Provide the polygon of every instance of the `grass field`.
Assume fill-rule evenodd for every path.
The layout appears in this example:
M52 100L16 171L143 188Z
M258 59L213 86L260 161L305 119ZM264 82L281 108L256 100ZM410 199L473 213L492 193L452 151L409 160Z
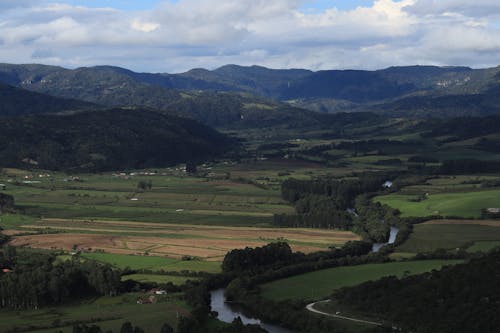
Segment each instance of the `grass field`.
M69 333L73 332L71 322L84 322L88 325L94 323L101 327L103 331L110 330L118 333L124 321L129 321L142 328L147 332L160 332L160 328L165 322L169 323L172 327L176 327L178 314L188 315L188 309L184 303L180 301L174 296L162 296L157 303L140 305L136 304L137 298L148 296L144 294L135 293L112 297L102 297L75 304L58 307L51 307L40 310L18 311L0 311L0 333L17 328L23 332L50 333L58 332ZM57 329L52 327L56 324Z
M493 249L493 248L500 247L500 240L496 241L478 241L474 242L474 244L467 248L468 253L469 252L487 252Z
M374 200L398 209L402 212L402 216L430 216L435 215L469 217L480 217L482 208L500 207L500 190L487 190L485 191L475 191L460 193L447 193L431 194L425 199L419 202L413 201L416 197L412 195L392 194L383 196L379 196L373 199Z
M153 222L216 225L270 225L273 214L291 212L292 208L282 200L278 189L258 187L250 183L234 180L188 177L157 171L154 176L125 175L119 176L110 174L94 175L80 175L81 182L67 182L69 176L56 173L48 177L39 178L26 171L23 177L16 174L16 178L4 174L0 176L0 182L8 184L5 193L15 196L16 204L22 207L27 215L60 218L81 218L90 219L94 218L119 219ZM142 192L138 190L137 185L139 181L152 181L152 189ZM33 178L25 184L24 176Z
M12 244L44 249L62 249L68 251L76 247L85 250L84 254L119 267L126 266L149 269L218 271L218 264L206 261L220 262L228 251L237 248L261 246L274 241L288 241L294 250L306 253L325 249L332 245L340 245L360 237L349 232L270 228L273 214L294 212L293 208L281 199L279 188L280 174L286 164L282 161L263 161L249 164L222 163L213 167L203 166L206 177L191 177L174 168L153 171L131 172L124 174L79 174L79 181L68 181L73 177L60 173L54 173L49 176L20 170L7 169L0 176L0 182L7 184L6 193L13 195L24 215L6 215L0 223L13 238ZM309 163L296 162L288 164L291 173L304 177L312 175L319 166ZM202 260L183 261L175 260L175 264L156 264L144 258L151 257L167 257L178 259L187 256ZM138 191L137 184L141 181L152 182L152 190ZM94 252L101 249L105 254Z
M412 253L432 251L438 249L453 249L465 246L471 242L488 241L500 241L500 221L464 220L437 220L419 224L414 226L413 232L405 243L397 247L396 251L401 252L410 252Z
M380 279L381 277L393 275L398 276L402 276L405 274L416 274L440 268L445 265L457 264L461 261L428 260L430 261L423 261L396 262L380 264L372 264L334 268L317 271L271 282L261 286L261 294L265 297L276 301L288 299L314 300L326 298L335 290L343 287L352 286L368 281Z
M128 267L135 270L139 270L143 269L155 271L179 272L186 271L190 271L216 273L220 272L221 268L219 262L215 262L198 260L179 260L171 258L150 256L139 256L104 253L84 253L80 255L85 258L108 264L121 269Z
M180 276L167 275L149 274L132 274L128 275L122 276L122 281L133 280L138 282L147 283L171 283L175 285L182 285L188 280L194 281L198 280L197 278Z

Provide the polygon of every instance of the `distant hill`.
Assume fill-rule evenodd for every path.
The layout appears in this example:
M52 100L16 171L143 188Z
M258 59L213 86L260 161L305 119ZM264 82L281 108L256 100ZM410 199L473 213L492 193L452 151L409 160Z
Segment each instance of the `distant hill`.
M28 114L51 113L57 113L94 108L97 106L94 104L77 100L60 98L34 92L14 87L6 84L0 83L0 116L14 116Z
M236 125L244 126L251 110L256 115L273 114L280 118L292 110L281 102L286 102L297 108L305 108L315 111L332 112L375 111L391 117L427 117L432 116L451 117L469 115L485 115L499 112L498 93L500 89L500 67L487 69L473 69L465 67L446 67L424 66L393 67L375 71L347 70L331 70L314 72L300 69L278 70L255 66L248 67L229 65L213 70L195 69L179 74L157 73L138 73L118 67L102 66L70 70L59 67L38 65L18 65L0 64L0 81L27 89L60 97L77 99L108 106L145 106L164 111L187 115L213 126L223 127Z
M0 118L0 167L24 167L35 166L40 168L56 170L97 171L106 170L119 170L133 168L160 167L190 161L200 161L213 158L225 152L235 144L232 140L212 129L193 120L142 110L110 109L112 110L84 112L66 115L37 115Z
M136 107L146 107L168 113L192 118L214 127L225 128L244 128L282 126L289 127L312 127L324 124L324 119L328 116L320 116L313 112L298 108L276 101L243 93L222 91L176 90L167 88L155 83L155 79L162 80L169 79L159 74L140 74L116 67L104 66L71 70L62 69L58 67L31 65L5 65L0 65L0 73L5 73L4 77L9 77L10 82L16 83L24 88L55 96L69 97L111 107L129 106Z

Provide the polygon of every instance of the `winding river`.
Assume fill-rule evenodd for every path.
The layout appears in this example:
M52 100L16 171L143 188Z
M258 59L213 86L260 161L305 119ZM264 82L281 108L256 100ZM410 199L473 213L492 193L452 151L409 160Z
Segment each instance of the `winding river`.
M217 318L223 322L230 323L239 316L245 325L250 324L254 324L258 325L270 333L294 333L293 331L274 325L263 322L259 319L248 317L239 311L236 306L228 304L226 301L224 294L225 289L218 289L211 292L211 311L215 311L218 313ZM391 226L389 240L385 243L377 243L373 244L372 251L377 252L384 246L388 244L392 244L395 242L399 229Z
M238 311L236 307L226 303L224 295L224 289L219 289L217 290L211 291L211 310L217 312L218 314L217 318L222 321L227 323L231 323L235 318L240 317L244 324L254 324L258 325L270 333L294 333L294 332L284 328L274 325L262 322L258 319L248 317Z
M393 244L396 240L397 235L399 231L399 229L393 226L391 226L390 230L390 234L388 242L384 243L374 243L372 247L372 252L377 252L384 246L389 244Z

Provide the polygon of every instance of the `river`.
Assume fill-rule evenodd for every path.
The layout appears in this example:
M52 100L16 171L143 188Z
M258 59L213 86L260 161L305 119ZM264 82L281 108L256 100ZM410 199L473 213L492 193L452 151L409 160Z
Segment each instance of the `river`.
M258 325L270 333L294 333L293 331L274 325L263 322L259 319L248 317L241 313L237 308L237 306L231 305L225 302L224 289L218 289L211 292L211 311L215 311L218 313L217 318L223 322L230 323L239 316L245 325L254 324ZM373 244L372 251L377 252L384 246L388 244L392 244L395 242L399 229L395 227L391 226L389 240L385 243L377 243Z
M258 325L270 333L294 333L293 331L274 325L262 322L258 319L247 317L237 310L235 306L231 306L225 302L224 289L220 289L211 291L211 310L217 312L218 314L217 318L222 321L227 323L231 323L235 318L240 317L244 324L254 324Z
M393 226L391 226L390 230L390 234L388 242L384 243L374 243L372 247L372 252L377 252L384 246L389 244L393 244L396 240L397 235L399 231L399 229Z

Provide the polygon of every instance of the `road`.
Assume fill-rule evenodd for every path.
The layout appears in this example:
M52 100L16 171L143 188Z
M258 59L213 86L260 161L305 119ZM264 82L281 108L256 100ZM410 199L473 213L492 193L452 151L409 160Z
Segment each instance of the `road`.
M307 310L315 313L335 318L347 320L371 325L380 326L383 324L381 323L368 321L340 315L336 314L332 314L320 311L316 309L314 309L314 306L319 303L325 303L331 301L329 300L323 300L325 301L321 301L308 304L306 307Z

